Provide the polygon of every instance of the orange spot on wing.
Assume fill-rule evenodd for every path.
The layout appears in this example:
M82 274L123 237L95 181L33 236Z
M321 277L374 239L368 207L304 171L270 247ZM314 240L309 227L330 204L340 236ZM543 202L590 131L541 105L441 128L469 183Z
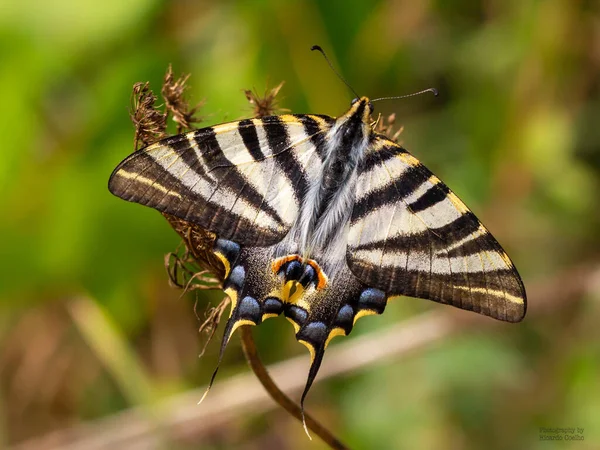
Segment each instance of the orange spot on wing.
M328 278L317 262L311 259L306 260L298 255L287 255L276 260L272 262L271 268L274 274L277 274L281 269L283 265L291 261L295 260L303 264L308 264L314 269L317 276L317 284L316 289L320 290L325 288L328 282Z
M320 290L326 287L328 280L328 278L315 260L309 260L308 259L307 264L311 265L315 271L317 275L318 282L317 283L317 289Z
M288 262L293 260L297 260L302 261L302 258L297 255L287 255L289 256L282 257L272 262L272 270L274 274L277 274L283 265Z

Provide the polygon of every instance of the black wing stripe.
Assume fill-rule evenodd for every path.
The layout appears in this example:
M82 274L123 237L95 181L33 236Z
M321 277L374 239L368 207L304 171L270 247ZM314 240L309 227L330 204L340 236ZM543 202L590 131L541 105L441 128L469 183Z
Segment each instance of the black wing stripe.
M458 242L468 237L479 229L480 223L471 211L469 211L459 217L452 222L439 228L434 228L413 234L398 235L385 240L386 250L390 251L406 249L411 246L419 250L428 249L431 242L435 251L443 250L453 243ZM375 241L353 247L353 251L364 250L375 250L381 247L383 241Z
M163 140L163 145L171 148L174 152L178 153L187 166L188 166L193 170L200 174L204 174L204 169L200 160L199 155L194 147L192 146L193 138L188 138L188 135L179 135L171 138L167 138L166 142Z
M385 205L395 203L403 200L415 192L417 188L427 181L432 174L422 165L410 167L399 177L391 180L381 188L371 191L365 196L358 199L354 206L352 218L353 223L363 218L373 211Z
M522 298L522 292L517 282L505 285L505 280L514 279L514 272L509 269L499 269L491 273L497 275L496 280L487 280L482 273L470 273L468 278L456 278L454 274L441 274L387 267L380 268L378 275L371 275L370 265L359 261L356 268L352 267L352 271L361 281L365 277L371 280L366 283L385 283L392 279L396 285L404 287L401 289L389 290L389 295L403 295L427 298L445 303L444 299L436 298L431 298L431 292L426 289L416 289L418 277L431 277L435 283L440 283L456 288L463 289L465 293L470 291L474 293L480 290L490 290L508 294L518 298Z
M295 115L296 118L303 124L306 135L309 136L311 142L314 146L322 162L325 158L325 153L326 149L325 140L325 135L324 130L322 130L317 121L313 118L307 115Z
M363 162L361 166L358 171L359 175L363 173L372 170L376 166L385 162L401 154L407 153L407 151L401 147L397 145L384 145L380 150L367 153Z
M134 185L135 178L131 178L131 184L132 188L128 187L128 190L135 192L137 199L128 201L136 201L142 204L151 206L157 203L162 204L172 202L171 205L181 201L185 194L182 194L178 188L177 183L177 179L171 175L168 171L164 170L160 164L153 158L145 153L141 153L139 158L131 161L135 164L135 169L132 173L151 180L156 180L151 184ZM185 193L190 191L185 187ZM168 146L167 148L172 151L172 147ZM177 195L170 195L173 193L177 193ZM160 197L160 201L155 199ZM170 141L172 146L173 140Z
M290 150L291 144L285 123L277 116L263 118L263 123L268 123L269 127L265 127L268 142L272 155L277 155L276 162L291 182L298 199L303 198L308 186L307 177L302 167Z
M262 152L256 129L256 127L251 119L241 120L238 124L238 131L248 151L253 158L257 161L263 160L265 156Z
M500 246L489 232L486 231L472 239L467 240L455 247L450 248L447 252L449 257L466 256L476 254L485 251L502 251Z
M221 148L216 137L216 134L213 127L210 127L195 131L193 135L196 144L202 151L202 158L209 172L215 167L230 165L229 161L225 158Z
M423 211L446 199L447 195L450 191L446 185L442 183L437 183L427 190L427 192L416 200L408 205L409 210L415 213Z

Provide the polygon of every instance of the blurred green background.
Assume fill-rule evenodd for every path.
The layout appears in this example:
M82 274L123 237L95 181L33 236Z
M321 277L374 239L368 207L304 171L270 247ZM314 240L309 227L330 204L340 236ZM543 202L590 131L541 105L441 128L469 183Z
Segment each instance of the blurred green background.
M570 0L288 1L223 2L142 0L101 2L6 0L0 6L0 76L2 140L0 164L0 446L8 447L79 424L93 422L139 405L142 412L161 399L206 385L216 361L219 339L212 342L202 360L194 301L199 313L222 297L219 293L186 294L169 287L162 256L175 249L180 240L158 212L111 197L107 189L108 178L115 165L133 150L133 129L128 116L132 83L146 80L157 93L169 63L176 74L191 73L188 95L192 103L206 98L204 126L252 114L241 90L255 87L259 93L285 79L279 105L292 111L340 115L353 97L310 46L319 43L359 94L374 97L405 94L433 86L441 93L376 104L380 113L396 112L404 145L446 182L490 228L520 269L526 286L573 286L574 293L544 305L544 296L531 296L528 317L519 325L483 323L482 327L443 339L399 362L391 359L315 385L306 407L354 449L600 448L600 207L600 3ZM325 447L318 440L308 441L297 422L280 409L235 414L208 432L195 433L191 424L185 438L174 438L155 418L161 437L158 447L129 444L112 448L300 449ZM262 355L268 364L298 355L309 358L284 319L269 321L254 331ZM450 309L423 301L404 299L392 303L383 316L361 320L350 338L336 340L332 346L401 322L425 311ZM217 385L236 373L250 373L234 338L223 362ZM584 427L584 441L540 441L540 427ZM60 448L30 444L21 448Z

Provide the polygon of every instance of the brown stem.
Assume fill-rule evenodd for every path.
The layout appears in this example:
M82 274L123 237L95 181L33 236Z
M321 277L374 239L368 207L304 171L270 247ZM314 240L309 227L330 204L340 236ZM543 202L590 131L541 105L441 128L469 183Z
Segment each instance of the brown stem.
M302 415L301 408L279 389L260 360L252 334L251 326L245 326L240 327L242 346L245 356L249 365L271 398L289 413L302 423ZM307 428L318 436L333 449L344 450L348 448L329 431L313 418L308 413L304 412L304 418Z

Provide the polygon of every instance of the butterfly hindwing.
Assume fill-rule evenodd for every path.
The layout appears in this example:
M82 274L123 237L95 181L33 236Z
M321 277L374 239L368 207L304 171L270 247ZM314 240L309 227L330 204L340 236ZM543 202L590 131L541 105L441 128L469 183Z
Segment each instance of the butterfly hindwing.
M525 313L525 294L522 282L511 261L495 239L454 193L415 158L398 145L382 136L375 135L358 174L355 203L351 219L348 242L347 261L352 272L365 283L393 295L404 295L428 299L470 310L506 321L520 321Z
M245 120L210 127L165 139L138 151L122 162L114 171L109 182L109 188L112 193L126 200L143 204L201 226L216 233L224 239L230 239L242 245L262 246L276 243L286 235L297 216L307 187L320 171L323 135L329 128L333 119L323 116L297 115L285 115Z
M314 260L307 260L297 253L276 257L276 246L243 248L231 241L219 239L215 242L214 252L224 263L226 275L223 287L232 301L231 313L225 327L219 362L233 333L240 325L257 325L269 318L283 314L294 326L296 339L308 348L311 356L311 362L307 381L301 400L302 404L317 374L328 344L335 336L348 335L352 330L356 321L365 315L382 314L388 301L385 293L367 286L355 277L345 265L330 278Z

